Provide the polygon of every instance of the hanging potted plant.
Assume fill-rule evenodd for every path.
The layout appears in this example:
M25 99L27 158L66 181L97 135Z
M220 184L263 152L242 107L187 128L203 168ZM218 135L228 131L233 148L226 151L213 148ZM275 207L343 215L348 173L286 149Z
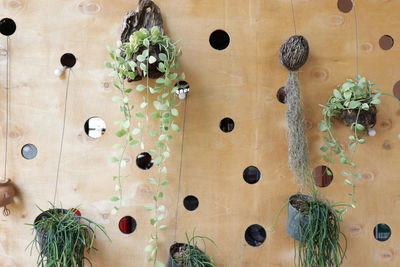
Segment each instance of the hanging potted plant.
M149 253L148 261L159 266L164 266L158 259L158 236L160 230L166 230L167 226L162 224L162 220L166 217L166 207L159 202L164 196L162 188L170 183L163 177L167 174L166 159L170 157L169 141L173 138L172 132L178 132L181 128L174 122L179 113L177 108L180 104L180 99L177 94L179 81L186 79L184 73L177 72L180 66L178 59L182 54L181 50L171 38L164 34L160 9L150 0L140 0L137 10L129 13L125 16L121 41L118 41L116 50L108 48L112 60L104 64L112 70L110 76L114 78L113 85L119 91L120 95L113 97L113 101L119 103L122 119L115 121L121 127L116 134L123 141L113 147L118 150L119 155L110 157L110 161L118 165L117 175L112 178L116 181L115 190L118 194L110 198L115 204L111 212L114 215L125 203L121 184L122 170L126 165L125 155L129 146L139 146L144 151L143 135L147 133L155 139L154 148L146 151L151 155L153 165L158 168L157 177L147 179L154 188L152 199L154 205L143 207L147 210L154 212L150 222L154 229L150 236L149 244L145 248L145 252ZM131 103L131 97L136 90L137 97L143 98L142 103L135 108ZM151 117L159 124L155 129L146 129ZM135 89L129 87L126 82L139 81L143 82L136 84ZM150 103L150 95L156 95L155 100ZM149 81L156 77L155 84ZM149 114L152 107L154 107L154 111Z
M30 242L31 252L35 246L38 252L37 266L57 267L60 266L72 266L83 267L85 262L89 263L92 267L91 261L84 255L95 249L94 244L96 233L98 229L102 232L110 239L105 231L104 227L88 219L77 214L77 209L69 209L71 210L53 208L45 211L38 207L41 212L35 219L33 224L27 224L33 227L34 233L34 239Z
M224 263L217 258L210 256L206 254L206 240L216 246L215 242L208 237L195 235L195 229L190 237L186 231L185 234L187 243L176 243L171 246L169 252L169 257L167 267L207 267L215 267L216 262L219 262L225 265ZM199 241L204 247L202 251L198 246Z

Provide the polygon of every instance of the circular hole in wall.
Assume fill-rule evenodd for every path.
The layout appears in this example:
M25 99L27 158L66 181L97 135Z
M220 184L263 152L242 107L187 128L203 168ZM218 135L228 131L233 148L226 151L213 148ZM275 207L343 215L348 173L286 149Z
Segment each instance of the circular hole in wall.
M100 138L105 133L106 129L106 125L103 119L99 117L90 117L85 123L84 128L85 132L89 137L94 138Z
M337 4L338 8L341 12L347 13L351 11L353 7L353 4L351 0L338 0Z
M396 98L400 100L400 81L397 81L394 86L393 89L393 94Z
M257 224L253 224L246 229L245 234L245 239L247 243L251 246L255 246L253 247L259 246L263 244L266 238L266 233L265 229L261 226Z
M246 182L250 184L254 184L258 182L261 176L261 173L257 167L253 166L250 166L246 168L243 173L243 177Z
M180 89L189 89L189 85L186 81L182 80L178 81L175 85L175 87L178 87L178 91Z
M190 211L193 211L198 208L199 204L198 198L192 195L189 195L184 198L183 203L185 208Z
M130 216L126 216L122 218L121 218L119 222L119 228L122 233L126 234L130 234L134 232L137 226L136 220L132 217Z
M286 103L286 94L285 87L281 87L277 92L277 97L278 101L284 104Z
M63 66L67 68L72 68L76 63L76 59L74 55L70 53L66 53L61 57L60 61L62 65Z
M31 144L27 144L23 146L21 150L21 153L24 158L29 160L35 158L37 154L38 151L35 145Z
M389 239L391 235L391 231L390 227L387 224L381 223L375 226L373 231L375 239L379 241L385 241Z
M153 165L153 160L151 156L148 152L141 152L136 158L136 162L137 166L141 169L146 170L150 169Z
M221 130L226 133L233 131L233 130L235 126L235 125L234 121L230 118L226 117L228 118L225 118L220 121L220 125L219 125Z
M7 18L3 18L0 22L0 33L6 36L9 36L13 34L16 30L16 24L13 19Z
M320 187L326 187L330 185L333 179L333 174L331 170L326 166L325 166L322 165L315 168L314 169L312 173L313 178L316 185Z
M388 50L392 48L394 44L394 41L392 37L388 35L383 35L379 40L379 44L382 49L384 50Z
M213 48L218 50L222 50L228 47L230 43L230 38L228 34L228 33L223 30L215 30L210 36L209 40L210 44Z

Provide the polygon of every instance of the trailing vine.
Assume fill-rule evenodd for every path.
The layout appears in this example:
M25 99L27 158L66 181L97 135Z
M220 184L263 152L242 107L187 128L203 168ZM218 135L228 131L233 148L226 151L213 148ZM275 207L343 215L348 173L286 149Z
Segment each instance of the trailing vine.
M170 148L168 143L172 138L172 131L179 132L179 126L174 122L179 113L176 107L180 105L180 101L176 93L178 80L185 80L185 74L177 72L180 66L178 59L181 55L181 49L177 47L177 43L173 43L169 37L162 34L159 28L154 26L150 32L143 28L133 33L127 43L118 42L116 50L109 50L112 61L105 63L107 67L112 69L110 76L114 77L113 85L119 90L120 96L113 97L113 101L118 102L124 118L115 122L121 127L116 135L123 139L123 143L114 145L119 152L119 157L113 156L109 160L118 164L118 174L112 178L116 181L115 190L118 195L111 197L111 201L116 203L110 213L115 214L125 203L123 196L121 182L122 170L126 165L125 157L128 147L140 145L144 150L143 136L149 119L149 99L151 93L158 96L152 103L155 110L150 117L158 121L158 128L149 130L149 134L156 139L154 149L147 150L154 160L153 164L158 167L157 177L147 179L154 188L153 205L144 207L145 209L153 212L150 222L154 229L150 236L149 244L145 247L145 251L149 253L148 261L159 267L165 265L158 260L158 253L159 230L166 230L168 226L160 224L166 215L166 207L158 202L164 197L162 187L170 183L163 177L167 174L166 159L170 157ZM134 114L134 108L130 100L130 94L135 90L125 87L125 79L134 81L139 75L145 78L145 84L138 84L135 89L138 92L146 91L139 110ZM154 88L150 84L150 78L154 77L154 73L160 77L156 80ZM137 119L136 124L133 122Z

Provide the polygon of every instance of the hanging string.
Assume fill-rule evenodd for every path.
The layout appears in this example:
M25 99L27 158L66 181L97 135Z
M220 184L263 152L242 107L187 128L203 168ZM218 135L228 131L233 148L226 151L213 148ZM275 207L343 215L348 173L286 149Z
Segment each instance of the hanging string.
M178 211L180 194L181 180L182 168L183 156L184 142L185 128L186 120L186 116L187 104L188 94L186 94L184 108L184 113L182 131L181 146L180 161L179 170L178 189L177 193L176 212L175 220L174 233L174 244L176 241L177 224L178 220Z
M5 142L5 146L4 165L4 175L3 179L7 179L7 164L8 144L8 140L9 120L9 62L10 58L9 54L9 36L7 36L6 49L7 53L6 62L6 113L6 125Z
M291 0L292 17L294 26L294 31L296 36L297 34L296 25L295 18L294 9L293 0Z
M358 29L357 16L356 9L355 0L353 0L353 9L355 24L355 36L356 60L356 74L358 77L359 73L359 61L358 57L359 57L358 38Z
M64 108L64 112L63 125L61 138L59 154L58 161L56 177L55 189L54 196L53 204L55 207L57 192L59 178L59 175L60 165L63 148L64 135L65 131L66 119L66 115L67 105L68 95L70 76L71 70L72 69L68 68L68 74L66 91L65 95Z

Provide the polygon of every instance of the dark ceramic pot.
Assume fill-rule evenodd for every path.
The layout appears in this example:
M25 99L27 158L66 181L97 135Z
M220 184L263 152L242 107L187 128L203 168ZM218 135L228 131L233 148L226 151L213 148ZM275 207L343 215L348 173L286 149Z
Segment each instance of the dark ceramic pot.
M187 247L188 245L184 243L174 243L170 248L169 252L169 256L168 260L167 267L182 267L175 261L173 257L174 253L178 251L180 247ZM195 249L191 246L190 245L191 249Z
M288 217L287 221L286 230L289 235L290 236L296 240L301 241L300 239L304 239L305 232L307 228L308 224L308 216L301 213L296 207L298 205L294 205L294 202L299 202L303 201L307 202L312 200L312 197L302 194L294 194L296 195L292 195L289 199L288 208Z

